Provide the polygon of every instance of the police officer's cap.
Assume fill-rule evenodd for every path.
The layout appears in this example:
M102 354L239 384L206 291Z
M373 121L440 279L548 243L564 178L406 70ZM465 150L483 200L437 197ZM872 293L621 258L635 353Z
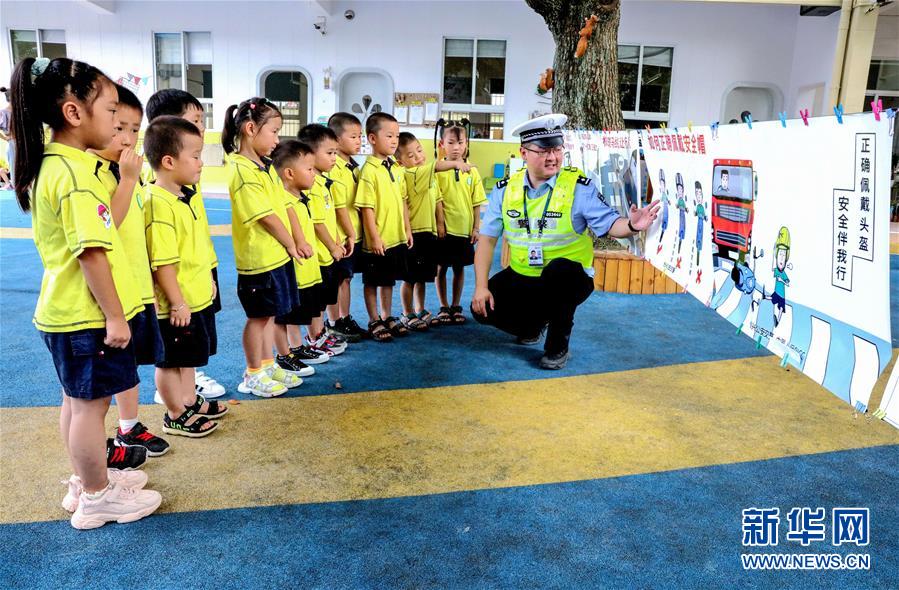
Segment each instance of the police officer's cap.
M551 148L563 145L564 141L562 127L566 123L568 119L567 115L561 114L548 114L530 120L517 126L512 131L512 136L520 136L521 145L532 143L543 148Z

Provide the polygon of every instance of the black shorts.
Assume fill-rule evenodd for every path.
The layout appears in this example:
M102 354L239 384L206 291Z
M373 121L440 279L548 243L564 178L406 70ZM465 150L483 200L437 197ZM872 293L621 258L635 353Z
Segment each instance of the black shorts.
M440 266L447 267L451 267L455 270L463 267L472 265L474 261L474 248L471 242L470 238L450 235L446 235L445 237L437 240L437 262Z
M362 260L363 274L363 284L367 286L394 286L397 280L402 280L406 274L407 264L408 248L405 243L386 249L384 257L370 253L365 253Z
M334 268L334 262L330 265L320 267L322 282L318 285L321 310L324 310L326 306L336 304L338 299L338 291L340 280L338 277L342 276L342 272L338 269Z
M279 267L262 273L251 275L239 274L237 285L238 297L248 318L260 318L273 317L287 313L299 303L293 262L292 260Z
M334 262L332 266L334 267L341 282L345 279L352 279L358 266L361 253L361 243L356 243L354 246L354 250L352 255L344 258L339 261Z
M159 368L184 368L201 367L208 364L209 357L216 353L217 345L217 336L215 322L215 314L211 306L192 314L189 326L177 327L171 325L169 318L159 319L158 322L165 348L164 360L155 364Z
M403 278L408 283L423 283L434 282L437 272L436 252L435 251L437 240L436 236L429 232L419 232L413 234L413 248L408 251L406 273Z
M773 305L781 310L781 312L785 312L786 308L786 302L784 297L775 292L771 296L771 300Z
M213 280L216 286L216 293L211 306L214 313L217 313L222 310L221 295L221 290L218 278L217 267L213 267L211 271Z
M68 397L90 400L105 398L128 390L136 386L139 382L133 339L124 349L107 347L104 343L106 332L105 328L95 328L69 332L56 333L39 332L52 356L57 375L65 393ZM133 323L129 321L131 327L133 332Z
M292 310L287 314L275 317L275 323L281 325L289 325L306 326L310 324L312 319L319 316L323 310L325 306L321 304L321 283L303 289L299 289L299 305Z
M164 346L154 305L147 304L144 311L136 315L131 321L132 339L137 365L154 365L164 359Z

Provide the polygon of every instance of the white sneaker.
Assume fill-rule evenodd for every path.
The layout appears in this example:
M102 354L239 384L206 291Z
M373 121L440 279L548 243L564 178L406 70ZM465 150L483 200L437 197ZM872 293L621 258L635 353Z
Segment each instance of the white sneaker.
M250 375L244 372L244 378L237 388L240 393L248 393L265 398L277 397L287 392L287 388L281 383L273 380L264 370L256 374Z
M195 382L196 392L207 399L212 399L220 397L226 393L226 389L214 379L206 374L202 371L196 369L195 374Z
M125 486L119 483L110 485L98 498L92 499L82 492L78 506L71 518L71 523L74 528L83 530L97 528L108 522L128 523L139 520L153 513L160 505L162 498L158 492Z
M142 490L148 481L148 475L143 471L138 470L128 471L124 471L116 469L107 469L109 482L113 484L117 484ZM75 512L79 504L79 500L82 490L82 484L79 476L72 474L68 480L63 480L61 483L68 486L68 491L62 502L62 507L69 512Z
M296 374L287 372L276 364L273 364L264 370L272 380L281 384L289 389L298 387L303 384L303 379Z

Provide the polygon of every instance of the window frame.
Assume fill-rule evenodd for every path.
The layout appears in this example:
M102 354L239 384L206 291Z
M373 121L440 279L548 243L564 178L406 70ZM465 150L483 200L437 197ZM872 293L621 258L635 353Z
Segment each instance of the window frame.
M158 85L158 74L157 70L158 60L156 45L156 36L159 34L178 34L180 37L181 60L180 64L181 68L181 80L182 78L181 90L187 91L186 87L188 82L187 71L188 66L186 58L187 52L187 35L191 33L208 33L210 36L210 44L213 44L213 38L212 31L200 31L188 30L176 31L154 30L150 32L151 38L154 90L154 92L159 90ZM213 98L195 97L204 107L204 112L211 124L206 126L206 130L217 131L214 105L215 93L213 92ZM214 64L209 64L212 69Z
M638 57L635 102L635 110L631 111L622 110L623 119L628 120L641 120L662 122L666 122L670 120L670 114L672 110L672 103L673 93L669 88L668 104L668 108L666 112L651 112L639 110L642 87L644 54L645 47L657 47L671 50L672 54L671 71L671 89L674 85L675 56L677 45L671 43L633 42L617 41L617 47L626 46L639 47L639 52Z
M479 37L468 35L446 35L441 39L440 104L440 111L497 114L504 114L503 137L497 140L491 139L477 140L481 141L505 141L505 91L502 105L482 104L475 103L476 98L477 66L478 41L502 41L505 45L506 56L504 60L503 79L505 84L508 80L508 66L509 38L502 36ZM472 54L472 82L471 103L450 103L444 101L444 89L446 58L446 40L458 40L473 41Z
M12 32L17 31L28 31L35 32L36 39L37 57L40 58L44 57L43 44L43 38L42 33L46 30L57 30L62 31L65 37L66 29L56 29L20 28L8 27L6 37L9 55L12 63L12 68L15 68L14 54L13 47ZM68 56L68 44L66 40L66 53Z

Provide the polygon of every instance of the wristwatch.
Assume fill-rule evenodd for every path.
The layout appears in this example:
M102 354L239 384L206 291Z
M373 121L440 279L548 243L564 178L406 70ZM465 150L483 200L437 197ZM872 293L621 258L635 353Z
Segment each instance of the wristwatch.
M630 218L629 220L628 218L628 227L630 231L636 234L637 233L639 233L639 230L638 230L632 226Z

